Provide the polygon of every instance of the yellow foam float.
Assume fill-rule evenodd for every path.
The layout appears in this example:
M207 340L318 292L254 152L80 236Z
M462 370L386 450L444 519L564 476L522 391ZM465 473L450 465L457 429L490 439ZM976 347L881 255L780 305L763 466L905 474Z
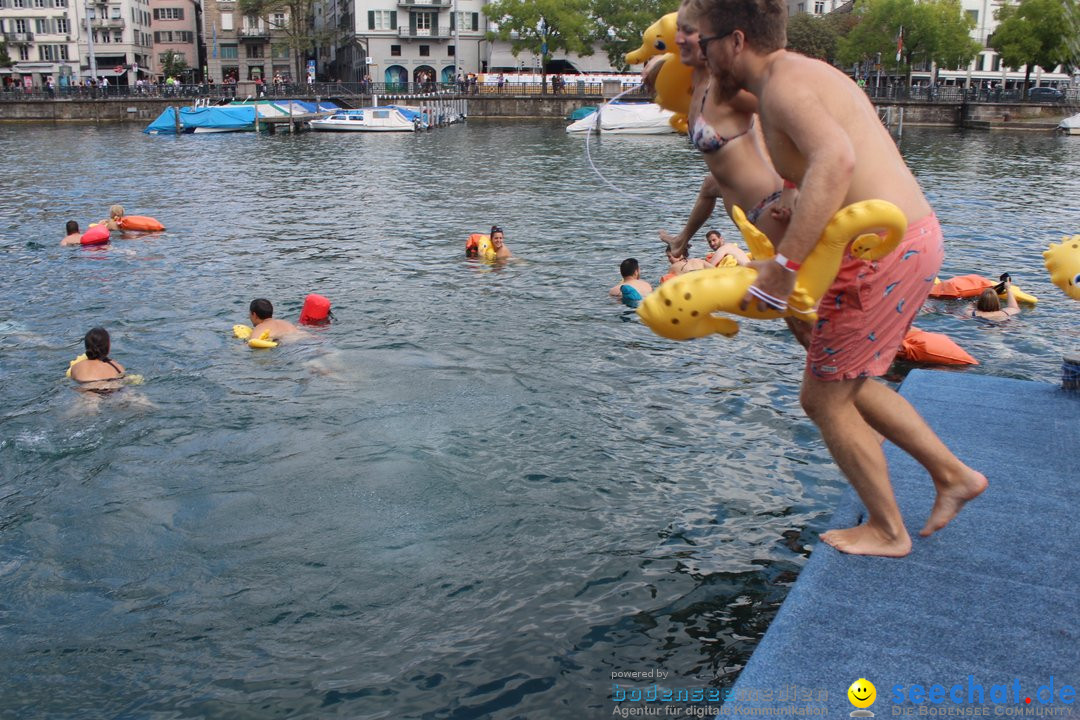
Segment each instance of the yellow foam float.
M240 339L247 340L247 343L250 347L260 349L267 349L277 347L278 343L270 339L270 335L269 331L264 332L259 338L255 338L251 337L254 329L249 326L238 324L233 326L234 336Z
M643 63L654 56L663 56L662 66L656 74L653 84L655 92L655 102L663 108L676 114L669 121L673 128L685 135L688 130L688 117L693 88L692 83L693 69L683 64L679 59L675 41L677 26L677 13L673 12L665 15L655 22L645 30L640 48L625 55L626 62L631 65Z
M775 319L793 315L808 320L816 319L815 308L839 272L845 249L850 241L852 255L865 260L876 260L886 256L900 244L907 230L907 219L896 205L878 198L852 204L838 210L826 226L818 243L804 261L797 274L795 287L785 310L757 310L758 302L751 302L745 310L738 306L757 277L757 270L751 267L712 268L681 275L664 284L646 297L637 311L643 322L658 335L675 340L686 340L716 333L731 337L738 332L739 324L729 317L718 317L713 313L722 312L755 319ZM773 245L765 235L747 220L741 208L735 206L732 215L754 257L766 260L775 256Z
M1080 300L1080 233L1071 237L1065 235L1060 244L1051 243L1048 250L1043 252L1045 266L1050 275L1052 283L1061 289L1065 294L1074 299Z

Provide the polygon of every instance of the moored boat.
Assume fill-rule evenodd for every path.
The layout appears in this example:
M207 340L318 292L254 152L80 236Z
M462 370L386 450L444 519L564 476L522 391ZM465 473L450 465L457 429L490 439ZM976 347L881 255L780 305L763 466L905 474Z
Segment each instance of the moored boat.
M424 128L425 124L423 114L398 106L381 106L354 110L342 110L334 113L328 117L309 121L310 128L317 131L346 132L411 132Z

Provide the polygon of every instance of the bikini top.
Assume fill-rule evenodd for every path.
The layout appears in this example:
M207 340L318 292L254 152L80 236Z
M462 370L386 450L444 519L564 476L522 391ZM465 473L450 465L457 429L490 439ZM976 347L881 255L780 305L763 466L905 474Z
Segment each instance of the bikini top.
M747 128L741 132L726 138L717 134L710 124L704 119L704 110L706 101L711 88L711 84L706 89L702 97L701 106L690 133L691 142L701 153L710 154L718 151L730 142L748 133L753 128L754 122L753 115Z

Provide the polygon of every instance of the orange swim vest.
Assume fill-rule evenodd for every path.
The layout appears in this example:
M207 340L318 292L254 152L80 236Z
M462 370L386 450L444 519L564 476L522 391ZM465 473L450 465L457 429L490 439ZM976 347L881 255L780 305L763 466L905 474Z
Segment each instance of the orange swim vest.
M898 352L898 356L912 361L937 364L952 365L979 365L978 361L960 347L946 335L938 333L933 333L913 328L908 331Z
M949 280L935 284L930 291L930 297L945 298L966 298L978 296L984 289L996 286L995 282L981 276L972 274L955 277Z
M159 221L152 217L146 216L130 215L126 215L119 221L119 226L122 230L150 232L162 231L166 229Z

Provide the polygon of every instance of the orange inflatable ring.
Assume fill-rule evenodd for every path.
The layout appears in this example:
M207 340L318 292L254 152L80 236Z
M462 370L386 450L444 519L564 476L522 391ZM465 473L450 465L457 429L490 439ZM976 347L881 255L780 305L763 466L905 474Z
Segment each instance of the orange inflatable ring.
M898 356L911 361L947 365L979 365L978 361L960 347L945 334L927 332L916 328L911 328L903 340L898 351Z
M134 215L125 215L119 222L120 229L127 231L155 232L165 230L165 226L153 217Z
M109 242L110 236L110 230L104 225L93 225L81 236L80 243L87 246L104 244Z

